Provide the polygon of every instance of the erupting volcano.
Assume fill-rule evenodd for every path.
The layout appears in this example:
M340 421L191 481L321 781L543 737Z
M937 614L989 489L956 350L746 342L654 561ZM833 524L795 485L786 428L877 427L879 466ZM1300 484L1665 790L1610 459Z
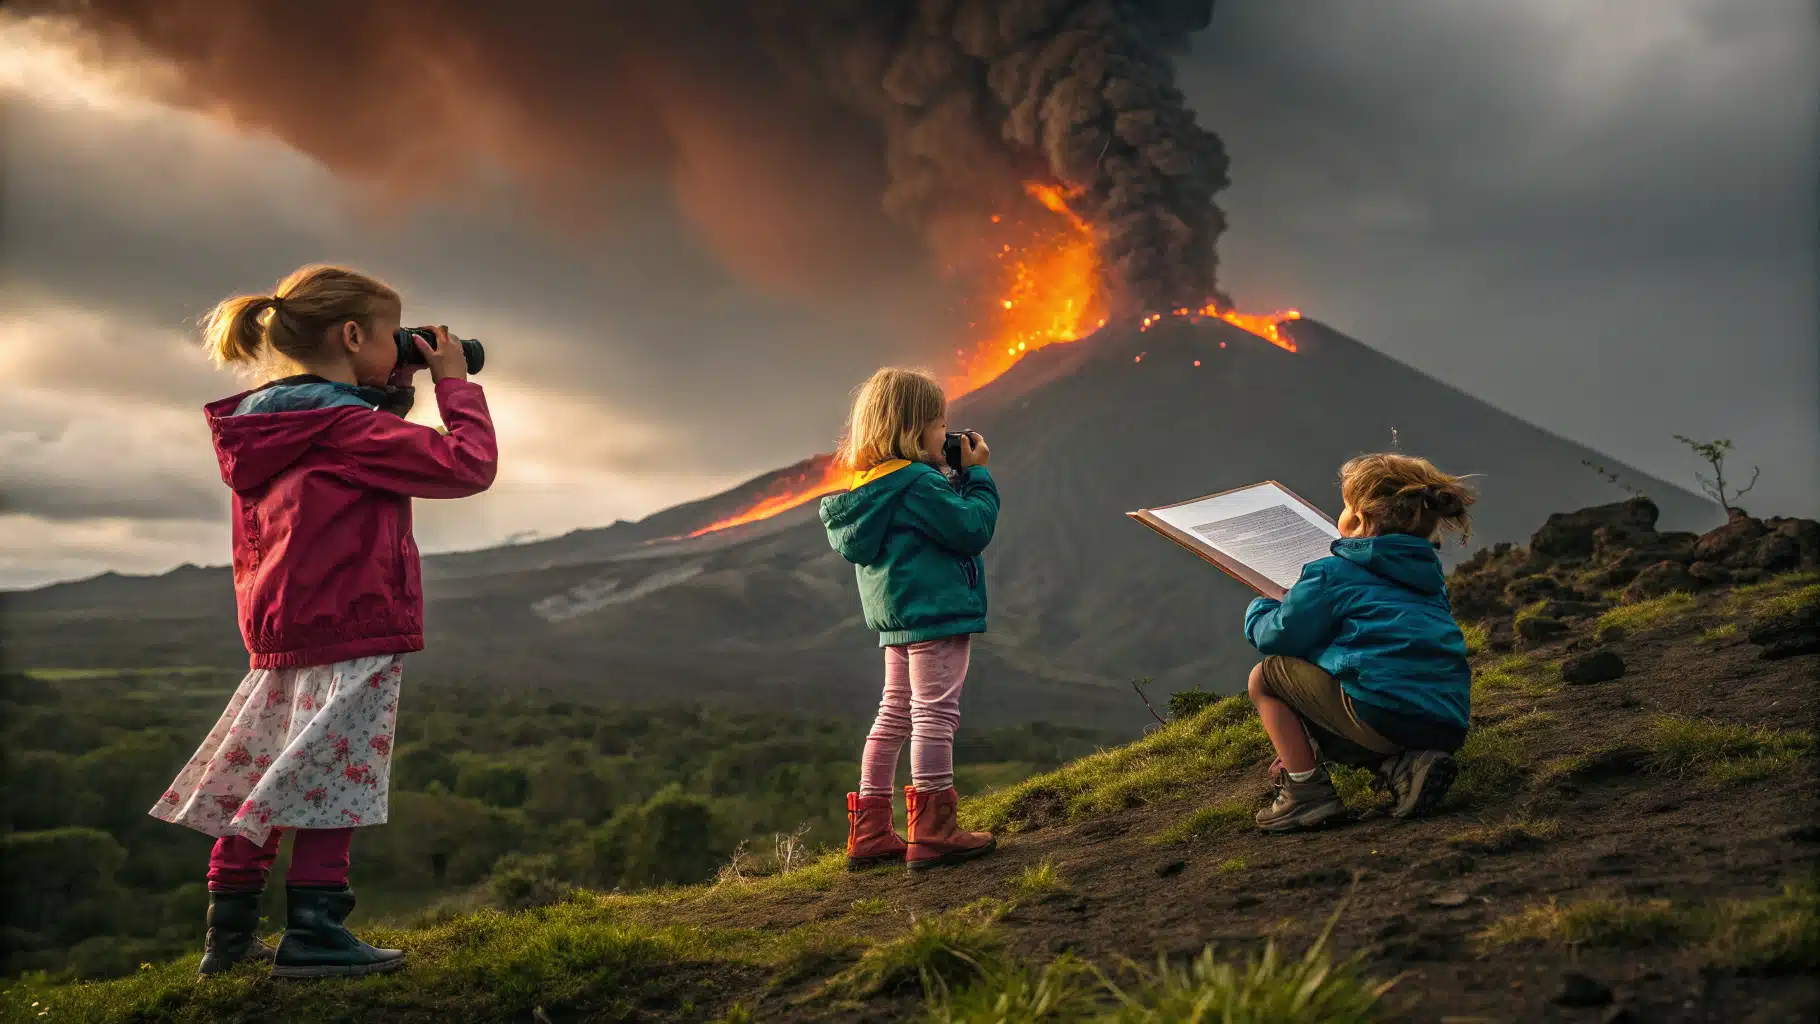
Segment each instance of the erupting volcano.
M997 290L985 313L986 336L955 350L956 367L946 374L945 387L951 400L964 396L997 379L1031 352L1053 345L1079 341L1107 324L1108 297L1092 226L1070 208L1069 201L1080 194L1052 184L1026 184L1025 194L1055 216L1022 247L1002 242L997 257L1000 270L993 283ZM740 511L690 533L691 538L769 518L820 497L849 488L852 472L825 453L812 459L806 468L776 478L765 495ZM1294 340L1280 330L1283 322L1301 318L1296 309L1269 314L1244 314L1209 301L1200 307L1182 307L1143 316L1138 329L1145 331L1166 316L1197 322L1215 318L1243 329L1287 351L1296 351Z

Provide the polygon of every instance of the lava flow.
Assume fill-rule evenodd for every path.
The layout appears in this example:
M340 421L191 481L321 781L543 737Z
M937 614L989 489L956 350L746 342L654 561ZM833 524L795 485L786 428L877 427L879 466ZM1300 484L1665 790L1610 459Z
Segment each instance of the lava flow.
M1001 243L1002 287L990 317L990 334L968 349L956 349L958 365L944 383L950 400L977 390L1003 374L1033 350L1078 340L1105 325L1105 300L1091 226L1067 206L1073 194L1051 184L1028 184L1026 194L1060 218L1060 223L1020 248ZM762 520L850 486L853 472L827 454L815 456L803 469L775 477L764 496L742 511L690 533L692 537ZM1301 318L1297 310L1266 314L1246 314L1208 304L1198 308L1183 307L1144 317L1139 330L1147 330L1166 315L1196 322L1210 318L1225 321L1293 353L1295 341L1280 330L1283 322Z

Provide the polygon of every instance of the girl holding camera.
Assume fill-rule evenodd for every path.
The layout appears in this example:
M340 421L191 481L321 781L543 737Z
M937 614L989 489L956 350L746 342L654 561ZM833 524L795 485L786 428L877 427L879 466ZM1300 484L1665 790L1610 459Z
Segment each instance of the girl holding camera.
M232 492L233 565L238 616L251 668L211 732L150 813L217 837L210 859L208 929L200 974L221 972L244 960L272 961L275 976L312 977L374 973L403 967L403 953L361 943L343 925L355 902L347 879L352 830L386 822L389 773L404 654L423 649L419 555L411 534L411 498L458 498L483 492L495 479L496 441L482 389L467 379L462 347L439 326L435 345L412 338L429 370L447 434L402 419L414 366L399 366L400 296L384 283L346 268L313 265L290 274L271 295L244 295L221 302L203 322L206 343L217 364L257 364L271 379L262 387L210 404L205 409L224 481ZM286 929L275 953L257 938L262 893L283 831L295 833L286 885Z
M850 832L846 857L850 871L899 861L916 870L968 860L996 848L992 834L962 830L957 823L952 751L972 634L986 631L987 601L981 555L993 537L999 506L998 492L986 465L991 454L983 438L973 433L958 435L960 467L952 483L938 467L947 437L945 395L938 380L926 373L887 367L876 372L857 392L838 457L856 473L851 491L823 498L819 513L833 548L855 565L866 625L879 633L885 656L884 696L864 750L859 791L847 795ZM906 737L911 743L912 785L907 787L909 843L894 830L892 798L896 762Z

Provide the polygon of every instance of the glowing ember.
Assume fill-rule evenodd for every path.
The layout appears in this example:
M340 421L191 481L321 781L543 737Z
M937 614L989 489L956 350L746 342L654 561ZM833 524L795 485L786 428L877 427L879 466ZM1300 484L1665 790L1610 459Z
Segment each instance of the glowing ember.
M851 471L838 465L832 455L816 455L804 469L774 478L764 495L750 506L732 516L712 523L689 534L694 537L771 517L819 497L849 489L853 475Z
M987 326L989 333L968 352L960 352L959 366L944 384L950 400L971 392L999 377L1028 353L1051 345L1078 340L1106 323L1092 229L1066 205L1073 194L1053 185L1029 184L1025 189L1032 199L1061 218L1063 224L1020 248L1002 245L998 255L1003 269L1001 296Z

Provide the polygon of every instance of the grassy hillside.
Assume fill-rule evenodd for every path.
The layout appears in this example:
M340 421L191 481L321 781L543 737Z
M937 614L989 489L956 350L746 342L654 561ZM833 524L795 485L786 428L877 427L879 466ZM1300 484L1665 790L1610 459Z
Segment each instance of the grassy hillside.
M1356 820L1314 834L1267 837L1247 826L1265 791L1266 743L1242 700L1215 701L1126 747L1107 749L967 803L965 817L1006 834L1001 852L974 865L912 877L897 869L847 875L833 853L794 870L763 875L732 863L713 884L630 893L579 892L522 913L471 912L369 935L411 950L412 966L400 975L349 982L277 984L252 967L198 983L194 957L147 965L132 978L93 984L10 983L0 1000L7 1021L439 1020L953 1021L1806 1020L1820 1007L1820 812L1814 723L1820 708L1820 577L1799 537L1799 572L1754 567L1769 526L1734 544L1656 533L1617 514L1552 525L1577 537L1563 549L1545 530L1529 548L1494 551L1454 576L1453 589L1474 609L1475 720L1459 783L1442 814L1410 823L1384 817L1360 772L1340 776Z

